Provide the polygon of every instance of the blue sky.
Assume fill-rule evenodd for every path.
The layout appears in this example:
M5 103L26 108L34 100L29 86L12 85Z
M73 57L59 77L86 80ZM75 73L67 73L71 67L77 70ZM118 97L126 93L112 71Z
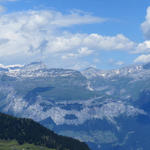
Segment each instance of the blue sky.
M111 69L138 63L146 63L150 61L150 0L88 0L78 0L74 1L66 0L0 0L0 63L5 65L16 64L22 64L29 63L33 61L43 61L50 67L57 67L79 69L83 69L90 66L102 69Z

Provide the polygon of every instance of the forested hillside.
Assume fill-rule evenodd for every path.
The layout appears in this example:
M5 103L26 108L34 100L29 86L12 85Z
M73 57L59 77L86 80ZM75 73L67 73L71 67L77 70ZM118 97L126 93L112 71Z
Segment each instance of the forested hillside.
M31 144L42 146L59 150L89 150L88 146L86 144L74 139L58 135L37 123L30 119L21 119L13 117L0 113L0 140L10 141L15 140L20 144L28 143Z

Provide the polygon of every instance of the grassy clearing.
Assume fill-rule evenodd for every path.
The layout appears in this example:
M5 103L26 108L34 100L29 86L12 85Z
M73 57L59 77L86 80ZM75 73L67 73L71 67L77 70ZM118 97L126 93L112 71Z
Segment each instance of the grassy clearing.
M54 150L56 149L51 149L44 147L40 146L36 146L32 144L26 144L20 145L15 141L2 141L1 139L0 144L0 150Z

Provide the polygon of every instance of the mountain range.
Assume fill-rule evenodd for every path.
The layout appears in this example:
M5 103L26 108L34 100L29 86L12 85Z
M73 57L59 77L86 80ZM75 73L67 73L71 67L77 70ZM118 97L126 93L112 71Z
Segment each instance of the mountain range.
M0 111L9 114L19 117L31 118L48 128L54 130L55 132L65 136L69 136L78 139L87 143L92 150L145 150L149 150L150 144L149 145L150 131L150 63L130 66L118 69L106 71L93 68L88 68L82 71L78 71L69 69L49 68L41 62L35 62L25 65L15 65L8 66L0 65Z

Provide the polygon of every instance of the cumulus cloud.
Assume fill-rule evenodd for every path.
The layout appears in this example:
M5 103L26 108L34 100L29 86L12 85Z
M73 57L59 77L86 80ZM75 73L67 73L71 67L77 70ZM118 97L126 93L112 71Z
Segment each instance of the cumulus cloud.
M150 62L150 6L149 8L148 6L146 15L145 20L141 25L142 30L144 35L146 39L146 40L140 43L137 43L134 51L133 51L130 53L137 54L141 54L141 55L137 57L134 61L136 63L145 63Z
M68 15L61 14L60 12L48 11L28 11L26 12L22 12L4 15L0 17L0 41L6 41L0 43L0 56L17 54L22 53L20 54L31 55L42 52L47 54L50 53L54 53L68 51L78 51L77 53L80 55L86 54L90 54L92 53L91 49L98 50L129 50L133 48L135 43L131 41L123 35L121 34L112 37L110 36L104 36L97 34L72 34L68 32L63 32L63 30L58 32L58 28L66 27L71 25L89 23L101 21L101 19L96 17L85 15L81 15L76 13L74 14L72 13Z
M146 55L142 55L137 57L134 61L136 63L145 63L150 62L150 54Z
M145 37L145 38L150 39L150 7L148 7L147 10L147 12L145 20L141 25L142 30Z
M1 16L0 19L0 40L5 40L8 42L1 43L0 46L0 52L1 50L0 56L6 55L10 55L18 53L23 53L27 54L36 53L39 51L44 50L48 50L49 52L54 51L58 51L62 50L71 49L75 44L76 46L76 39L71 36L71 40L70 41L70 36L66 36L66 34L63 34L63 36L57 35L58 34L56 28L60 28L65 26L65 27L77 24L88 23L93 23L101 21L101 19L97 17L93 17L90 15L85 15L79 16L81 15L76 13L74 14L72 13L68 15L64 15L59 12L49 11L29 11L25 12L22 12L5 15ZM71 41L71 43L67 43Z
M74 34L66 33L58 37L54 38L54 40L49 43L49 49L54 49L52 50L56 52L59 51L77 50L80 48L79 54L80 53L91 53L91 50L90 51L86 49L91 49L97 51L104 50L110 51L115 50L123 50L127 51L133 49L135 44L135 43L131 41L127 38L124 36L120 34L115 36L104 36L97 34Z
M87 36L86 36L83 42L83 43L88 45L89 47L93 46L92 47L103 50L129 50L133 49L133 48L135 45L136 44L128 39L128 38L121 34L117 34L116 36L104 36L97 34L91 34Z
M141 25L142 30L144 35L146 39L146 40L140 43L137 43L135 47L134 51L132 51L132 53L139 54L141 54L150 53L150 6L149 8L148 6L146 15L145 20Z
M34 58L43 59L49 59L53 64L60 63L60 60L71 66L71 64L75 68L79 68L90 64L87 62L80 61L83 57L87 58L92 56L93 63L99 63L101 58L96 59L102 51L106 51L110 52L115 51L126 51L130 53L129 55L138 54L142 54L133 61L135 62L149 62L150 56L150 7L148 7L146 16L145 20L141 25L141 27L145 37L147 38L146 41L140 43L136 43L132 41L128 38L122 34L118 34L113 36L105 36L100 34L94 33L89 34L79 33L74 33L69 32L69 27L76 25L98 23L102 23L107 21L107 19L94 16L88 13L77 10L71 12L67 14L62 13L57 11L44 10L34 11L34 10L11 13L11 14L0 15L0 60L11 55L11 59L15 60L17 57L19 60L30 59L36 59ZM115 61L114 64L120 66L125 63L121 61ZM4 12L5 8L2 6L0 6L0 13ZM8 1L12 2L18 0L0 0L0 2L4 2ZM81 63L85 65L78 65ZM75 59L72 62L71 59ZM78 64L74 62L78 62Z
M146 40L148 41L145 41L141 43L137 44L136 49L133 53L149 53L150 51L150 41Z
M38 11L30 11L18 12L9 14L1 15L0 18L0 58L1 60L11 55L11 59L17 60L32 59L29 61L36 58L41 59L46 59L56 64L61 60L65 62L69 59L77 59L75 60L86 65L87 63L79 61L83 57L93 56L92 55L101 51L128 51L133 50L136 44L132 41L123 35L122 34L118 34L114 36L103 36L99 34L94 33L90 34L73 33L66 31L70 26L83 24L96 23L101 23L107 20L93 16L87 13L82 12L74 11L68 14L62 14L61 12L45 10ZM78 66L70 61L72 65L77 67Z
M62 56L62 59L68 59L77 58L90 55L95 51L91 50L90 50L86 47L82 47L76 52L78 53L67 53L67 54Z

